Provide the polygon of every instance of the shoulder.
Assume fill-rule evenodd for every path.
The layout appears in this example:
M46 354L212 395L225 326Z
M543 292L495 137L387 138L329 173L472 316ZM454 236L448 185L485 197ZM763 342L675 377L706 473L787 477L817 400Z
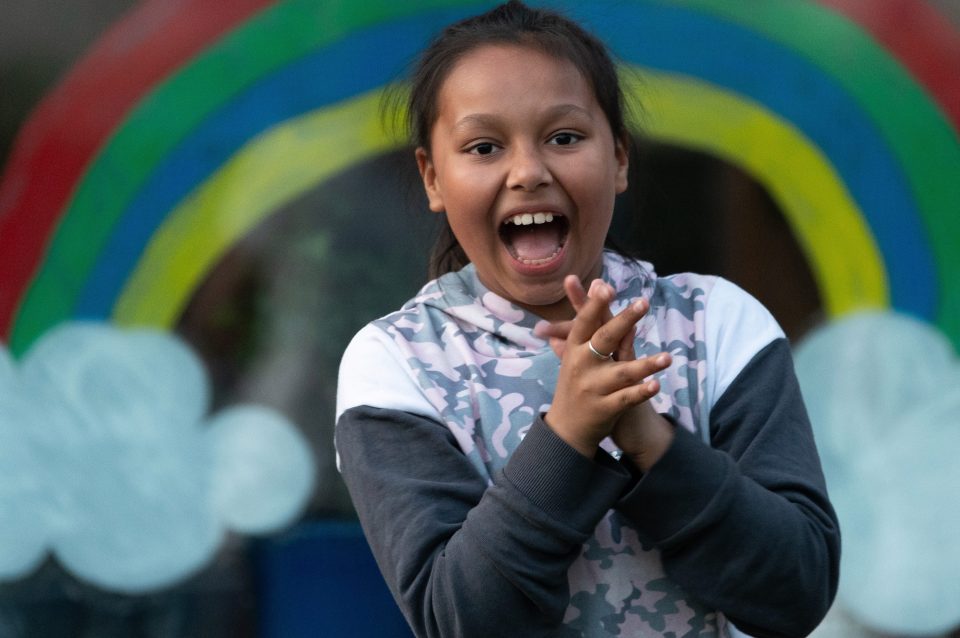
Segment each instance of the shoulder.
M411 318L405 313L398 312L368 324L355 335L348 345L341 359L337 383L336 414L337 420L347 410L360 406L394 409L424 416L436 416L436 411L424 395L415 380L411 368L396 341L385 329L392 324L388 319L397 319L402 326L404 317Z
M719 350L751 352L755 353L773 341L784 337L783 331L769 310L750 294L732 282L715 276L713 287L705 297L705 331L708 338Z
M473 304L474 272L469 266L459 271L449 273L424 285L419 292L399 309L369 323L354 336L341 359L337 396L337 418L348 409L362 405L380 408L395 409L434 418L439 414L426 396L424 361L430 361L433 368L445 360L444 352L453 324L452 317L458 309Z
M712 289L705 298L704 338L709 378L708 391L710 395L709 405L713 405L730 385L761 351L777 340L786 340L783 330L768 309L749 293L730 281L716 277Z
M694 273L678 273L657 278L653 307L661 306L668 310L678 310L692 317L694 313L701 313L705 336L712 342L730 345L740 345L744 342L761 342L764 346L773 339L783 337L783 332L772 315L756 298L734 283L721 277Z
M690 315L704 310L706 302L712 295L714 289L718 284L729 283L717 276L686 272L656 276L653 297L651 306L661 306L668 310L678 310Z
M762 348L775 339L784 337L783 331L769 310L753 296L732 282L719 277L712 277L713 286L705 297L705 315L707 332L716 342L731 346L754 344Z
M773 342L785 338L783 331L771 313L752 295L734 283L721 277L691 273L679 273L658 278L652 306L661 308L660 312L667 318L666 322L682 332L684 338L691 332L707 368L704 389L707 408L711 407L756 355Z

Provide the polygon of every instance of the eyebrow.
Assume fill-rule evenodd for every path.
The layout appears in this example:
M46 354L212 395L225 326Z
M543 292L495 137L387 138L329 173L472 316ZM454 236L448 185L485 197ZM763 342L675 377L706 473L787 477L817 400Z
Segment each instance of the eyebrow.
M500 119L497 115L481 114L470 114L465 116L456 122L453 127L454 130L464 129L474 127L482 128L494 126L498 124ZM559 104L548 109L545 114L547 118L553 118L560 117L571 114L579 115L592 120L592 115L588 110L580 106L573 104Z

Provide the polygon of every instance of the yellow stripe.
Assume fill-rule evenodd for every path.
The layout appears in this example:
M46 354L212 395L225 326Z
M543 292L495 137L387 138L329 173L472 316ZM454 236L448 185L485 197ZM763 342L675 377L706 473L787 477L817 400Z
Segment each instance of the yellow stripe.
M765 186L783 210L809 260L828 314L836 316L861 308L889 306L889 294L883 262L872 235L858 209L824 155L794 127L758 105L699 80L644 71L641 79L625 74L625 88L642 97L646 113L640 126L649 136L682 146L701 149L742 167ZM174 325L196 287L229 248L272 212L338 171L394 146L381 132L379 113L379 92L374 92L284 123L247 143L228 163L173 210L150 242L113 309L116 323L169 327Z
M196 288L225 252L261 221L277 209L335 173L394 146L383 133L379 113L379 91L374 91L332 107L328 107L285 122L251 140L220 169L175 208L154 235L119 297L113 311L113 320L122 325L146 325L164 328L175 324Z
M859 309L889 306L889 290L882 257L866 221L825 155L788 122L749 100L699 80L645 70L623 74L624 86L629 92L641 97L644 107L643 119L633 123L653 138L685 147L700 149L741 167L766 187L783 211L810 263L827 313L834 317Z

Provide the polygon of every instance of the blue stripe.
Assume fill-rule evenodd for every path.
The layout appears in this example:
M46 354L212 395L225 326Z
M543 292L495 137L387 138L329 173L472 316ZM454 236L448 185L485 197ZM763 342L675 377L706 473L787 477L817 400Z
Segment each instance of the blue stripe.
M750 99L788 121L812 141L829 160L861 210L885 260L893 307L929 319L934 319L938 300L937 276L932 251L906 174L870 117L831 75L798 53L745 28L693 10L654 3L626 4L607 2L591 5L589 23L621 58L633 64L698 78Z
M164 158L118 219L74 306L74 316L92 319L108 319L119 295L153 235L174 207L219 169L246 143L279 123L356 96L402 78L403 66L416 55L441 26L476 12L476 6L418 15L355 32L333 44L317 50L266 76L212 113Z
M693 10L650 3L627 4L609 1L592 3L588 9L569 2L560 6L586 23L627 63L698 78L753 100L793 124L824 152L862 211L884 258L894 307L924 318L934 318L937 301L936 274L931 250L904 172L865 111L833 79L808 59L749 30ZM106 318L154 232L177 203L212 174L252 138L283 121L384 85L421 49L439 25L476 12L476 6L450 10L433 11L359 31L264 78L209 117L162 162L123 214L78 299L74 313L83 317Z

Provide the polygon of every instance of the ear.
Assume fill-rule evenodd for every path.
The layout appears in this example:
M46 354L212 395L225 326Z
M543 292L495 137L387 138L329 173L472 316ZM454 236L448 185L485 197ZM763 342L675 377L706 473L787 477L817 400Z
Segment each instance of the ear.
M628 135L626 133L615 140L615 157L617 165L615 181L616 189L617 194L622 193L626 190L628 184L629 154L629 147L630 147Z
M439 213L445 210L440 186L438 182L437 175L433 162L426 150L422 147L418 147L415 152L417 164L423 182L429 205L431 211Z

